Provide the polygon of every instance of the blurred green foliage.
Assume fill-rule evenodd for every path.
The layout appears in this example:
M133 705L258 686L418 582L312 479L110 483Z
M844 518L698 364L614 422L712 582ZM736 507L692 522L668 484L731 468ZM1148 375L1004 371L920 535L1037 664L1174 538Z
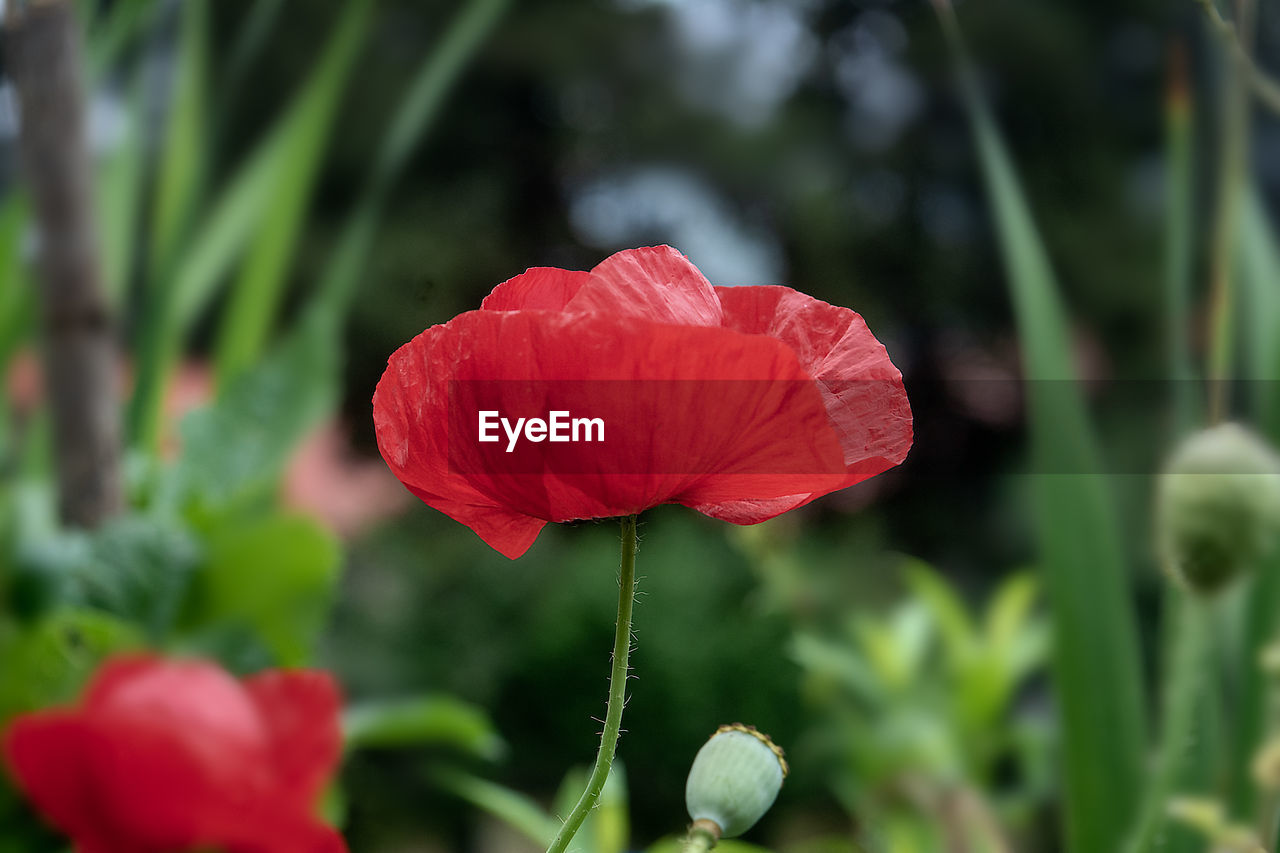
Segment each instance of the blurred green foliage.
M284 504L279 483L303 439L337 411L361 452L373 454L368 400L389 352L429 325L475 307L491 286L533 264L586 268L621 246L672 241L724 285L774 279L863 313L906 373L918 442L906 467L762 527L732 531L682 510L658 509L643 519L634 685L620 752L627 765L582 840L595 853L675 850L687 763L717 723L751 721L792 748L795 769L774 812L747 840L786 852L948 850L943 825L1014 838L1016 850L1112 850L1144 813L1164 833L1165 794L1210 795L1225 825L1254 819L1261 797L1248 767L1273 726L1256 654L1277 632L1280 566L1273 562L1214 615L1198 650L1151 564L1148 478L1172 436L1197 426L1209 230L1220 45L1204 33L1192 3L969 0L958 7L973 59L959 99L943 31L926 3L629 0L447 3L115 0L83 3L95 107L120 119L96 155L103 264L131 363L127 515L91 533L61 530L52 515L49 430L40 406L12 392L21 355L37 342L26 197L7 182L0 206L0 367L9 387L0 407L0 718L72 698L103 656L144 647L212 655L239 672L274 665L327 665L348 689L349 761L327 812L345 823L354 850L485 850L495 818L542 839L574 783L562 769L591 759L604 698L617 549L611 524L550 528L518 564L501 558L452 521L419 507L350 542ZM1241 198L1236 250L1239 376L1260 380L1236 394L1238 410L1279 441L1277 254L1269 208L1278 173L1260 144L1254 185ZM164 407L183 362L212 361L215 395L174 429ZM0 851L59 849L8 788L0 784ZM1161 123L1166 41L1190 56L1184 117ZM1276 47L1274 12L1262 9L1258 54ZM1019 375L1062 382L1033 384L1026 426ZM1255 142L1275 135L1275 117L1256 116ZM1169 849L1199 850L1190 833L1173 833ZM1185 694L1199 700L1190 713L1169 713Z
M1041 716L1015 706L1045 666L1049 635L1047 622L1033 613L1034 582L1026 575L1011 575L994 593L985 613L974 615L953 588L931 570L917 563L904 569L911 597L887 614L854 613L837 639L801 631L792 642L792 655L805 671L806 694L825 720L804 745L803 755L824 766L833 789L854 822L862 826L865 846L890 851L949 848L959 843L997 850L1008 825L1027 837L1052 794L1053 733Z

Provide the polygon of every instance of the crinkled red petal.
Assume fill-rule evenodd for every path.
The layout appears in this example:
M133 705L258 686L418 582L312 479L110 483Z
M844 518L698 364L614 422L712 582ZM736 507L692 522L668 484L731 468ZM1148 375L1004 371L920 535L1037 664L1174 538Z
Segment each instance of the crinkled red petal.
M625 250L614 254L595 267L586 282L564 308L570 312L642 318L656 322L684 325L721 326L721 309L714 290L702 273L681 253L668 245Z
M561 311L589 279L589 273L548 267L535 267L500 284L482 301L481 310L503 311L528 309Z
M634 318L528 311L467 313L425 332L393 355L373 400L380 450L395 474L423 500L466 524L509 557L523 552L543 522L625 515L665 502L696 504L740 498L767 499L830 486L844 477L841 450L817 390L788 347L777 340L716 327L668 325ZM604 443L524 444L509 455L500 444L480 446L473 414L484 404L510 417L544 415L553 407L605 421ZM460 439L450 444L450 428Z

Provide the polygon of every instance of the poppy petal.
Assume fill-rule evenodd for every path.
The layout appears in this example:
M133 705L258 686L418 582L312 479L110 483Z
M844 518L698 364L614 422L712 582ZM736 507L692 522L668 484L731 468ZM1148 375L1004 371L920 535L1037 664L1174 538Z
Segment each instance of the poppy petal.
M93 736L87 738L84 758L94 778L97 803L127 844L112 849L115 853L180 850L209 847L236 853L316 853L346 849L340 837L313 815L314 793L304 798L303 791L289 787L281 768L275 765L278 755L267 751L257 755L240 754L232 747L220 762L211 760L209 750L192 748L194 740L204 733L216 747L218 737L199 730L176 732L168 725L155 726L144 719L96 718L88 722Z
M471 507L475 517L495 516L488 530L470 524L489 543L507 555L524 552L535 526L514 524L521 515L548 522L626 515L663 502L699 503L744 493L772 499L844 478L841 451L818 392L790 349L780 341L716 327L668 325L606 315L574 315L524 311L520 312L470 312L429 330L393 354L374 401L379 447L395 474L426 502L456 516L460 507ZM514 449L477 441L477 411L492 410L514 420L559 410L602 420L604 436L600 443L524 443Z
M715 291L699 270L682 254L669 245L623 250L604 260L591 271L589 279L565 307L566 311L642 318L657 322L701 326L720 326L722 313Z
M265 722L273 748L272 765L284 789L295 795L303 808L310 808L339 761L341 750L341 732L337 723L341 702L337 686L330 674L320 671L294 671L272 670L246 679L244 687L258 708Z
M72 712L48 711L19 717L9 726L3 742L4 756L16 782L42 815L66 833L90 846L105 851L112 849L99 816L93 783L84 765L85 731L81 721Z
M419 499L472 529L491 546L513 559L528 549L545 523L509 509L473 488L465 479L449 471L447 412L451 364L464 357L463 339L447 330L452 323L429 328L392 355L373 397L373 418L380 452L395 476Z
M789 288L778 286L716 287L723 308L725 326L750 334L764 334L782 341L792 348L801 363L818 381L832 425L841 441L848 477L832 487L772 500L740 499L692 506L701 513L737 524L757 523L804 505L827 493L856 484L903 462L912 444L912 415L900 373L858 313L817 300Z
M86 689L81 703L87 708L95 708L111 701L118 688L126 686L135 678L164 665L163 660L154 655L143 653L118 656L106 661L96 672Z
M125 657L102 666L77 709L23 715L15 720L4 737L3 753L18 784L51 822L72 838L81 853L148 853L211 848L237 853L338 853L347 849L340 836L313 816L314 796L324 780L315 776L321 763L331 770L338 754L338 701L332 682L311 672L257 676L247 688L213 663L195 660L169 661L152 657Z
M549 267L535 267L500 284L482 301L481 310L495 311L533 309L558 311L563 309L589 278L589 273Z
M182 733L192 733L187 748L204 753L215 762L231 761L250 756L259 761L267 745L267 731L257 710L239 682L219 666L204 660L167 660L145 657L124 657L108 662L95 677L86 694L84 705L96 720L127 723L139 721L176 737Z
M746 333L768 335L786 343L823 389L832 423L841 439L850 473L859 473L864 478L904 461L912 442L912 418L900 371L893 365L883 345L870 332L861 316L850 309L834 306L782 286L755 286L715 289L724 308L724 325Z
M270 814L259 812L241 815L239 825L222 835L214 849L224 850L228 853L346 853L348 848L342 836L333 828L316 819L290 814Z
M506 509L493 503L469 503L452 500L447 496L435 494L413 486L407 486L408 490L425 503L452 518L470 529L491 547L510 559L515 559L528 551L546 523L542 520Z

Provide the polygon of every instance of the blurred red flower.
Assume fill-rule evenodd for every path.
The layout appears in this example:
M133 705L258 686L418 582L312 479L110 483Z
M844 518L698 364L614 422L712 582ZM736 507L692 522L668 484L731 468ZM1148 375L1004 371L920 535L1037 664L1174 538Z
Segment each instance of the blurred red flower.
M231 853L342 853L347 847L339 834L314 816L315 801L337 765L341 750L338 691L330 675L316 671L268 671L239 682L213 663L191 660L169 661L148 657L127 657L104 664L75 708L48 710L18 717L4 734L4 755L16 782L48 820L74 840L78 853L173 853L213 847Z
M390 468L414 495L467 526L509 558L524 554L546 522L628 515L662 503L680 503L712 517L740 524L758 523L890 468L904 459L912 442L912 417L899 372L858 314L780 286L714 288L684 256L668 246L619 251L588 273L536 267L499 285L476 310L428 329L393 354L372 400L379 448ZM554 411L600 420L600 441L547 440L545 416ZM542 425L519 436L519 419L538 418ZM479 439L486 411L493 427L487 440Z

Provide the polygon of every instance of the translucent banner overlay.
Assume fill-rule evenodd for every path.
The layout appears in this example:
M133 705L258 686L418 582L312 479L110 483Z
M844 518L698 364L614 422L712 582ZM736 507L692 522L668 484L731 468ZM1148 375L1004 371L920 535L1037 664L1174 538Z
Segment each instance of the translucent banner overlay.
M906 411L899 384L888 381L845 383L838 387L807 381L705 380L565 381L457 381L450 383L447 439L450 469L456 473L685 475L716 474L787 475L844 475L848 469L846 447L879 446L896 434L900 444L905 434ZM866 417L848 418L856 434L832 421L827 408L864 411ZM897 414L885 411L885 401L896 401ZM882 422L896 417L891 428Z
M904 467L913 476L951 476L968 467L963 457L979 446L985 459L998 454L1011 474L1107 474L1148 475L1158 471L1175 441L1175 406L1189 405L1193 413L1206 397L1207 383L1169 380L1034 381L1001 378L913 381L907 386L912 410L903 405L898 383L886 379L826 384L809 381L703 380L552 381L540 380L458 380L450 383L446 441L450 471L462 474L668 475L737 474L774 475L843 475L866 459L891 458L906 434L905 419L912 416L915 443ZM1073 411L1073 398L1086 400L1093 439L1066 418L1055 427L1073 440L1048 443L1059 447L1033 449L1026 423L1027 406L1034 396L1049 410ZM1280 400L1280 381L1238 380L1230 383L1230 396L1242 422L1280 420L1280 412L1268 413L1260 401ZM1119 416L1128 424L1124 436L1107 427Z

